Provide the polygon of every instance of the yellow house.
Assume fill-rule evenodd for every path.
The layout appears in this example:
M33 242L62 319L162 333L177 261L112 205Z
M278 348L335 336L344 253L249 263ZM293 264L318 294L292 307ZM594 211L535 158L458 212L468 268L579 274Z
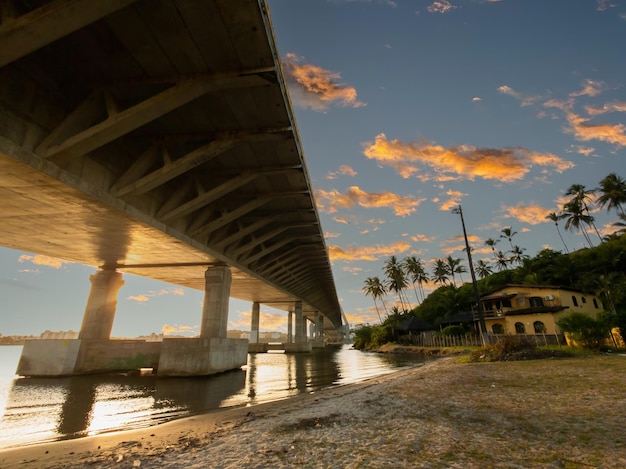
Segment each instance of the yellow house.
M584 313L595 317L597 313L603 310L603 305L597 296L585 293L577 290L555 286L519 285L507 285L481 297L482 304L487 330L493 334L563 335L557 324L559 319L574 312Z

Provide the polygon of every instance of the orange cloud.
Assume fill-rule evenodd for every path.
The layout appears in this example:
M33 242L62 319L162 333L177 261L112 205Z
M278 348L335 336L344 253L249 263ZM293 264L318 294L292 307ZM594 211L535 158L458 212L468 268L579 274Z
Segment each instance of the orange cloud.
M408 251L411 247L409 243L405 241L399 241L390 245L358 246L349 246L345 248L335 245L328 245L329 257L332 261L375 261L388 256L395 255Z
M626 146L626 127L624 124L588 123L592 119L576 114L573 110L573 100L562 101L551 100L544 103L544 107L551 107L560 109L565 113L567 124L564 130L565 132L573 135L577 140L582 141L598 140L610 143L620 147Z
M57 269L60 269L66 262L57 258L50 257L42 255L29 255L23 254L18 258L18 262L22 263L26 262L30 262L36 265L40 265L50 267Z
M356 204L365 208L391 208L396 216L404 217L413 213L416 209L425 199L416 199L410 196L401 196L389 192L371 193L364 191L357 186L351 186L344 194L336 190L327 191L319 189L316 193L316 197L318 208L322 211L328 213L334 213L340 208L351 208Z
M369 141L364 151L365 156L392 167L403 177L407 178L418 171L418 165L427 166L436 171L438 179L455 177L473 180L477 177L505 182L511 182L522 179L534 165L551 168L558 172L562 172L573 167L573 163L562 159L551 153L535 153L520 147L499 149L478 148L466 145L448 148L423 142L417 143L404 143L398 140L388 140L385 134L379 134L373 143Z
M410 237L411 240L415 242L431 242L435 240L437 238L434 236L430 236L430 237L423 234L417 234L415 235Z
M599 81L597 82L590 79L585 79L582 83L583 88L581 91L570 93L570 96L575 97L584 96L588 96L592 97L597 95L601 93L606 90L606 86L604 82Z
M332 180L335 179L340 176L348 176L353 177L357 175L357 173L354 169L349 166L345 165L341 165L338 170L330 172L326 175L326 179Z
M453 9L458 8L457 6L451 4L449 0L435 0L431 5L426 8L429 13L439 13L443 14L447 13Z
M464 237L462 234L460 234L449 238L445 240L440 243L440 248L444 254L448 255L454 252L464 252L466 247ZM468 242L473 250L471 251L475 253L474 246L481 245L483 244L482 239L476 235L468 234Z
M515 206L503 206L502 208L504 212L504 218L513 218L521 222L530 224L531 225L535 225L546 222L546 217L549 213L555 211L551 208L546 208L534 203L527 204L521 203Z
M442 211L449 211L453 208L455 208L460 205L463 195L468 195L458 191L447 190L446 194L451 198L441 204L439 208Z
M355 88L337 82L341 75L311 64L301 64L302 58L290 53L281 61L294 103L302 107L320 111L326 110L330 104L336 103L342 106L358 108L366 104L357 100L357 92Z
M510 87L506 85L503 85L498 88L499 92L513 97L521 102L521 106L524 107L529 106L541 98L540 96L523 94L514 90Z
M184 296L184 290L181 288L174 288L170 289L164 289L157 291L150 291L146 293L137 295L132 295L126 298L129 300L140 302L148 302L152 298L167 295Z
M614 102L608 103L600 107L596 106L585 106L585 109L588 114L593 117L602 114L614 112L626 112L626 102Z
M199 334L199 325L192 326L184 325L172 325L164 324L162 327L162 331L163 335L194 335L194 336Z

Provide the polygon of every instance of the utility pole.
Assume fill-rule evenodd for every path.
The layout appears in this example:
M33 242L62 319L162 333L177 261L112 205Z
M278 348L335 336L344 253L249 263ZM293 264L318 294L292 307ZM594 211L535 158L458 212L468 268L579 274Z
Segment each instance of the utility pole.
M473 289L477 303L478 314L483 344L487 344L490 343L485 322L482 305L479 293L474 270L470 247L468 241L461 204L458 207L452 210L452 213L459 214L461 218L463 232L470 271L473 287Z

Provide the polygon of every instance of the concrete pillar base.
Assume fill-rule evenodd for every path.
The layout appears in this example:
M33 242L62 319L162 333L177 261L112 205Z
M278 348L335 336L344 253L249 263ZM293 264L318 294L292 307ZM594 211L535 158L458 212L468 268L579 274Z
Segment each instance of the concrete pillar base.
M325 344L326 345L323 339L319 339L317 340L311 341L312 347L312 348L316 349L325 348Z
M247 339L211 338L164 338L162 345L162 350L158 366L158 376L198 376L209 375L239 368L247 364L248 343Z
M249 343L248 346L248 353L265 353L267 352L269 348L267 343Z
M303 343L285 343L284 345L285 353L291 353L312 352L312 342L305 342Z
M161 342L151 342L131 340L85 339L37 339L26 341L22 353L16 373L23 376L64 376L121 371L136 370L142 368L155 368L158 363L161 346Z

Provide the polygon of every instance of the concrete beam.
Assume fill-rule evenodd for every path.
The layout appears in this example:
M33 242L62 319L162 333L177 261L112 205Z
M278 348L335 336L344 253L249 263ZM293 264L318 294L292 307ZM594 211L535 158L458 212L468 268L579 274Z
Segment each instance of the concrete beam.
M54 0L28 13L16 18L3 21L0 27L0 68L86 26L134 3L137 0Z

